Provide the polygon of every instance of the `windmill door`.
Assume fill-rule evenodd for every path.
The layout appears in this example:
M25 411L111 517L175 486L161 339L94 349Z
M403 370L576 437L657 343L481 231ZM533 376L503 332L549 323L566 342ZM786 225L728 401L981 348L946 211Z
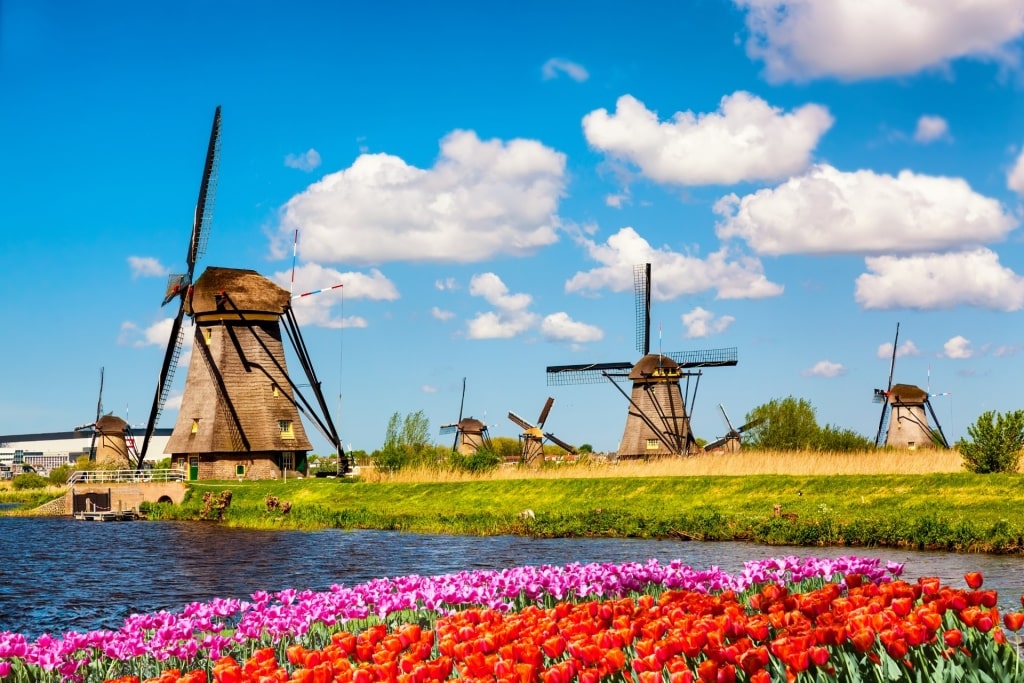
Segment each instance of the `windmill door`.
M188 477L189 481L194 481L198 480L199 466L199 455L189 455L189 464Z

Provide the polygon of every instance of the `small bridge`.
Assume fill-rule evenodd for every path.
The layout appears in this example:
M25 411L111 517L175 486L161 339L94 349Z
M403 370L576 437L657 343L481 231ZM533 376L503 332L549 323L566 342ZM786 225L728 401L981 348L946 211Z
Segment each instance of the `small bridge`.
M76 515L83 512L109 511L113 512L138 511L142 503L167 503L180 504L184 499L187 488L185 481L185 472L177 469L163 469L133 470L96 470L76 471L69 478L67 492L61 500L63 504L54 506L49 514Z

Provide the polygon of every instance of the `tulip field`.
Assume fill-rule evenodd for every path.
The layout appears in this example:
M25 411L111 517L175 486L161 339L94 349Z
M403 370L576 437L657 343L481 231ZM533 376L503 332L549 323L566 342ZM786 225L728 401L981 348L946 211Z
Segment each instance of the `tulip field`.
M44 635L32 641L12 632L0 632L0 682L63 681L134 683L153 682L351 683L448 681L512 683L648 683L970 681L985 682L1024 681L1017 633L1024 625L1024 612L999 612L996 592L985 588L981 573L966 574L963 586L944 585L938 578L902 579L902 565L848 555L829 559L784 557L748 562L740 573L687 567L679 561L524 567L426 577L384 578L353 586L336 585L325 591L256 592L247 600L223 599L187 604L181 611L131 615L119 630Z

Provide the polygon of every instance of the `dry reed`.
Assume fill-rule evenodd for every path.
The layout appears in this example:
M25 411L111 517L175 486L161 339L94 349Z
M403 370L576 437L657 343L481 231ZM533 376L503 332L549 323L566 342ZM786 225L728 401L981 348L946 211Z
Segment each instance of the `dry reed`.
M505 465L489 472L477 474L442 468L407 468L392 474L377 473L371 468L361 468L361 475L368 480L409 483L475 481L541 478L578 478L778 475L811 476L856 475L903 475L964 472L962 457L957 450L921 449L912 451L873 450L844 453L813 451L792 451L780 452L752 450L716 455L703 454L685 458L666 458L651 460L606 461L601 459L584 460L577 463L549 463L538 469Z

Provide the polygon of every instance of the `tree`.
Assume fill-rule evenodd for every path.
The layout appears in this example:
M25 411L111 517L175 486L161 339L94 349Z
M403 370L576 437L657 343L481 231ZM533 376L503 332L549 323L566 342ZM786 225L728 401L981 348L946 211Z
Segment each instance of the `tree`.
M1017 410L1006 413L999 413L990 410L981 414L975 423L967 428L971 441L961 438L956 445L963 459L965 468L974 473L1017 472L1021 450L1024 446L1024 410Z
M407 414L404 418L398 440L402 446L412 451L411 455L418 455L431 445L429 420L422 409L414 413Z
M761 421L744 432L743 438L745 446L769 450L796 450L814 448L820 429L815 418L815 410L807 400L790 397L783 399L774 399L755 408L746 415L745 423Z
M840 452L861 451L874 449L874 441L850 429L844 429L827 424L819 432L815 445L816 449L822 451Z

